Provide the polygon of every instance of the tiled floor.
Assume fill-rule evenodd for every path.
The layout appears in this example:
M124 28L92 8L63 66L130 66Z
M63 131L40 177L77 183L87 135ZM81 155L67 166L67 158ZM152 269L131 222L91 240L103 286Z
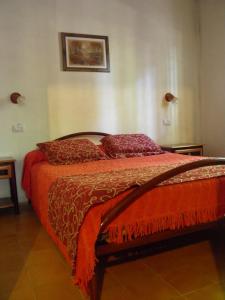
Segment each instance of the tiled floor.
M214 237L213 241L206 240L193 244L162 252L149 257L109 268L105 276L102 296L103 300L211 300L225 300L225 230L224 236L220 235ZM25 204L20 215L16 216L10 211L0 212L0 300L71 300L79 300L84 299L77 287L72 286L69 267L51 240L47 235L29 206Z

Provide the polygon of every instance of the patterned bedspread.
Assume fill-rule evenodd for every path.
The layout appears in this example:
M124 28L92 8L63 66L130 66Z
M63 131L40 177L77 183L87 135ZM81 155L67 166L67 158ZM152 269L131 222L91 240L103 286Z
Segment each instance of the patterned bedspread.
M90 208L105 202L132 187L138 186L142 185L154 177L174 168L182 164L180 162L179 164L175 164L137 168L133 169L128 169L116 171L102 172L94 174L69 176L60 177L53 183L49 191L49 208L48 213L50 222L53 229L58 237L67 248L69 256L73 259L75 264L77 245L77 240L79 235L79 231L85 217ZM180 183L190 181L222 176L225 174L225 166L208 166L183 173L172 178L162 183L162 185L167 185Z

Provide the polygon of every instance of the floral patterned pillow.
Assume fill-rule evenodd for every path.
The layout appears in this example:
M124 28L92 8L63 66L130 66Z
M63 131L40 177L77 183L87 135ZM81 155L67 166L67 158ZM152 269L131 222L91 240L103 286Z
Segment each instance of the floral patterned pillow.
M101 141L105 150L105 152L109 157L114 158L135 157L142 156L146 156L165 153L164 152L160 147L159 145L158 145L152 140L147 136L144 134L122 134L118 135L110 135L105 137L101 139Z
M85 162L99 160L103 160L108 159L107 155L93 143L87 139L67 139L69 140L54 141L50 142L46 142L37 144L41 151L45 153L49 162L50 163L56 165L66 165Z

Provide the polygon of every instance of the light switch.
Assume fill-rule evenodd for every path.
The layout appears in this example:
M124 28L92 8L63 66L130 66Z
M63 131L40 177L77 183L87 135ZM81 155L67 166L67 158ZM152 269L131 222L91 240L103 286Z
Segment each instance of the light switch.
M22 123L19 123L12 125L12 132L17 133L18 133L24 132L24 125Z
M171 120L168 119L164 119L163 121L163 125L166 126L171 126Z

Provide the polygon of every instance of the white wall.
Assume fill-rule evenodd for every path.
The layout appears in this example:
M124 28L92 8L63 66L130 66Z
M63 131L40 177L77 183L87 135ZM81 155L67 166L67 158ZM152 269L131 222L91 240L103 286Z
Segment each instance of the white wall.
M52 56L49 50L49 35L51 24L49 18L51 10L50 1L20 0L14 1L0 1L0 34L1 38L0 47L0 156L13 156L17 160L16 165L18 188L20 199L22 199L22 193L20 189L20 181L22 166L22 159L27 151L34 148L37 141L48 139L48 98L47 94L48 88L48 57ZM26 103L23 105L18 105L12 104L9 100L9 95L15 91L19 92L26 97ZM11 129L13 125L21 122L24 127L24 133L13 133ZM8 193L8 183L0 181L0 196L4 195Z
M17 170L19 186L21 171L21 159L27 150L32 149L38 141L47 139L48 135L52 138L76 131L95 130L115 133L128 132L145 132L160 143L200 141L199 126L200 103L199 98L199 36L197 4L195 0L113 0L46 0L10 0L0 2L0 34L1 38L0 53L1 76L0 103L0 132L1 140L0 155L13 155L18 159ZM109 36L111 73L77 72L61 72L59 32L87 33ZM20 106L9 103L8 98L11 91L19 91L27 97L26 105ZM178 103L167 106L162 101L164 94L169 91L179 98ZM11 126L19 122L24 124L24 133L11 133ZM161 124L163 119L171 119L171 126L166 127ZM0 187L1 193L7 193L6 184Z
M58 45L54 45L58 52L55 58L55 72L49 95L49 108L50 134L52 138L75 131L95 129L111 132L145 132L158 141L163 143L199 140L198 125L199 103L198 86L199 82L198 63L199 35L195 1L179 0L151 0L147 1L125 0L106 1L102 0L67 0L63 1L58 0L56 8L56 35L59 31L108 35L110 51L111 73L65 72L60 71L58 67L59 61ZM163 95L169 90L180 98L177 106L172 104L168 107L162 104ZM162 125L163 118L169 118L172 122L172 127L166 127Z
M201 86L200 84L201 98L202 124L202 139L205 146L205 151L208 155L221 156L225 156L225 86L225 0L200 0L201 24Z

